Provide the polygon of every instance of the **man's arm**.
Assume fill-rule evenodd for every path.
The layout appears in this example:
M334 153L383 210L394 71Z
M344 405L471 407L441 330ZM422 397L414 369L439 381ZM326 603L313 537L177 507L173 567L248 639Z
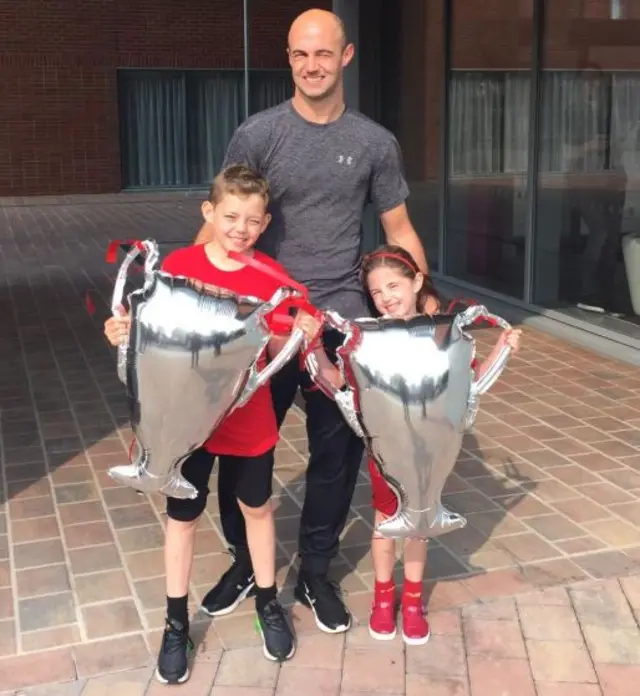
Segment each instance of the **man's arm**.
M194 245L200 245L208 243L210 239L209 223L205 221L198 232L194 241Z
M405 178L401 152L397 140L389 134L389 139L375 161L370 184L370 197L376 208L385 232L387 243L397 245L403 248L412 255L420 269L424 272L428 272L428 265L423 247L409 218L405 201L409 194L409 188Z
M229 143L222 166L223 169L233 164L243 164L259 171L259 159L258 154L250 136L250 131L242 123L234 133ZM209 223L204 222L199 231L194 241L194 245L205 244L210 240L210 236Z
M409 252L416 262L420 270L425 273L429 272L428 264L424 248L417 234L409 217L407 208L405 202L385 212L380 215L380 219L384 229L387 243L399 246Z

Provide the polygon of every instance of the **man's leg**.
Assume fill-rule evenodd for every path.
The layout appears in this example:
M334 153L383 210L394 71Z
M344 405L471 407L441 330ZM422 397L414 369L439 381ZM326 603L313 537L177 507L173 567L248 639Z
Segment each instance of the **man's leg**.
M167 518L164 555L165 563L167 606L166 624L158 659L156 675L159 681L166 683L183 683L189 678L188 657L193 647L189 636L188 591L194 552L194 547L197 522L205 508L208 494L208 483L214 463L214 456L202 449L198 449L183 463L182 475L198 489L197 499L167 499Z
M278 430L281 427L288 411L294 402L297 391L300 384L301 376L299 357L296 356L286 364L271 380L271 391Z
M234 556L234 562L218 583L207 595L203 601L203 609L212 616L230 613L247 597L254 593L255 581L251 564L247 540L245 519L239 506L236 494L238 469L231 466L220 467L218 477L218 497L222 529L225 538ZM283 367L271 380L271 389L278 426L279 428L295 397L300 377L298 358L296 357Z
M301 602L312 608L319 628L326 632L339 632L347 630L350 624L350 617L336 589L327 579L330 562L338 552L340 535L346 522L364 450L363 442L349 427L336 404L317 389L313 389L306 375L303 388L306 405L307 427L310 454L306 478L306 491L301 518L299 548L301 559L301 567L296 596ZM324 339L329 354L331 334Z

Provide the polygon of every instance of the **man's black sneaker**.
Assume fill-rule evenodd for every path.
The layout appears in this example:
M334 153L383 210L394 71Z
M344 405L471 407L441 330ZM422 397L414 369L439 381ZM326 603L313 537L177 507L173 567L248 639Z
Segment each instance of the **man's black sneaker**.
M188 633L188 629L174 619L167 618L163 637L159 653L156 674L156 678L164 684L181 684L187 681L189 677L188 659L194 647Z
M240 603L255 592L255 581L253 571L249 568L234 561L230 568L223 574L217 584L207 593L202 602L202 610L210 616L220 616L230 613L235 610Z
M327 633L338 633L347 631L351 624L351 617L342 599L339 586L328 580L326 576L300 573L297 585L294 591L294 596L299 602L313 611L318 628Z
M257 611L256 618L256 629L262 638L264 655L269 660L282 662L291 658L295 652L295 644L294 637L286 617L285 612L277 599L272 599L261 611Z

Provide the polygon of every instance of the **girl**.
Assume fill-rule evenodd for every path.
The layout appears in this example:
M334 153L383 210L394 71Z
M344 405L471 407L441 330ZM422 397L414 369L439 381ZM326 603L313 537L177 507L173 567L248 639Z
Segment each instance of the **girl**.
M364 257L361 268L361 281L371 296L377 310L384 316L406 319L421 313L432 315L439 312L440 300L430 277L420 272L412 256L399 246L385 245ZM401 603L403 641L410 645L420 645L427 642L430 634L429 625L423 611L422 584L426 563L427 547L426 540L410 539L404 543L404 580ZM372 555L375 578L374 598L369 623L369 630L372 637L378 640L391 640L396 636L395 591L393 572L395 561L395 540L377 537L373 535L372 542ZM395 494L380 473L374 461L370 457L369 467L376 524L396 513L397 501ZM481 377L506 343L514 350L518 350L521 330L503 331L492 352L477 370L477 378ZM315 352L323 376L338 388L344 386L342 375L326 356L321 346ZM297 323L310 338L319 330L317 321L307 315L299 317Z

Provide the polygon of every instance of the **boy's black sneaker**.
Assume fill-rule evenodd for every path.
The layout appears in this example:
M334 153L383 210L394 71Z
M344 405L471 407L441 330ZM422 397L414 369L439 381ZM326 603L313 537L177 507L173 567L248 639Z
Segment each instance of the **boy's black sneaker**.
M202 602L202 610L210 616L219 616L231 613L241 602L255 593L255 580L253 571L245 565L240 565L236 560L221 577L217 584L207 593Z
M189 677L188 659L194 648L193 643L188 634L188 629L174 619L167 618L163 637L159 653L156 673L156 677L162 684L181 684L187 681Z
M328 633L339 633L347 631L351 624L351 616L342 599L339 586L331 582L325 575L315 575L304 573L300 573L294 595L299 602L313 611L318 628L322 631Z
M256 612L256 628L262 638L263 644L263 652L266 658L273 661L283 662L291 658L295 652L295 643L293 634L286 617L285 612L277 599L272 599L262 610Z

